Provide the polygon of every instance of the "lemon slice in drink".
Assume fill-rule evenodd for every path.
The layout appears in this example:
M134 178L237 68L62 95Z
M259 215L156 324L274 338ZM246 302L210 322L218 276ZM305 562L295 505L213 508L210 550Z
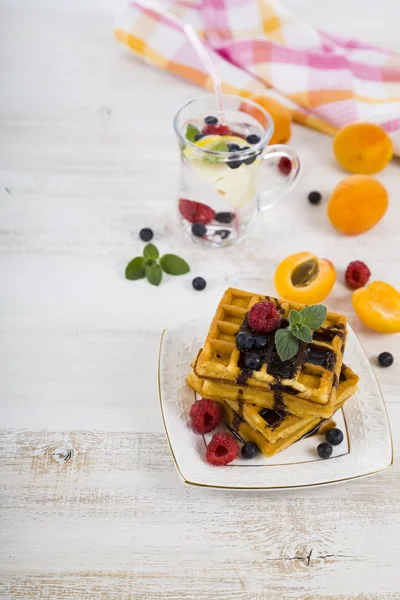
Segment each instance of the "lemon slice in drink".
M184 151L185 156L190 162L197 175L207 184L212 186L219 195L223 196L227 203L239 208L245 205L253 197L256 192L256 186L260 162L259 158L249 165L242 163L239 168L234 169L230 168L226 162L219 162L219 155L197 153L193 147L186 147ZM204 150L213 150L217 152L228 152L228 144L234 143L237 144L242 148L247 148L252 147L246 141L239 137L235 136L227 136L209 135L199 140L194 144ZM240 155L240 151L238 151L238 159Z

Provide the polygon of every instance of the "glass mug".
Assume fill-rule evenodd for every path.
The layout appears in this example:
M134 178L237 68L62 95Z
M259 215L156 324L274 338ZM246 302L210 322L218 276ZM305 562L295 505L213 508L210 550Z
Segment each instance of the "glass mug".
M259 212L271 207L291 191L299 176L300 164L297 154L285 145L268 146L274 127L270 115L259 105L247 99L232 95L223 95L224 122L228 127L224 131L216 121L216 99L213 94L190 100L178 110L173 123L180 147L181 163L178 203L179 216L186 232L193 240L212 247L219 247L235 243L246 235L250 224ZM267 161L275 161L286 157L287 172L279 185L259 193L258 186L260 174ZM205 117L210 122L204 136L201 131L205 126Z

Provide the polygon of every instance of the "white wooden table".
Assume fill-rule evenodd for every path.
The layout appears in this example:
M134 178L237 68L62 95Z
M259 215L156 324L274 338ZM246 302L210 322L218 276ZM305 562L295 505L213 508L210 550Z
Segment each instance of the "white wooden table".
M327 306L347 313L374 365L378 353L387 349L397 357L391 369L375 368L390 412L395 446L400 443L399 336L381 336L365 329L353 313L348 291L343 284L343 271L350 260L361 259L369 265L374 277L400 288L400 165L390 165L380 177L390 193L390 209L382 222L367 235L343 239L329 227L324 206L310 207L305 197L311 189L318 189L326 196L343 174L334 162L330 138L295 126L292 144L301 154L306 176L286 205L268 213L246 244L221 251L206 250L181 239L174 224L173 205L178 173L178 155L170 121L176 108L199 90L135 60L111 36L115 6L112 0L73 0L64 3L47 0L2 0L0 16L1 152L0 227L1 313L0 336L0 598L39 600L133 599L138 600L334 599L381 600L400 598L400 472L398 464L381 475L334 487L285 492L236 494L183 486L175 470L162 429L156 383L157 358L161 329L178 320L209 316L227 284L273 293L273 273L280 258L306 248L336 261L338 280ZM286 3L317 25L400 50L398 31L400 4L394 1L337 0L331 11L325 2L292 0ZM160 250L178 252L190 262L193 275L165 281L160 288L124 280L124 265L142 249L137 230L144 226L153 227ZM203 293L193 292L191 276L203 275L209 284Z

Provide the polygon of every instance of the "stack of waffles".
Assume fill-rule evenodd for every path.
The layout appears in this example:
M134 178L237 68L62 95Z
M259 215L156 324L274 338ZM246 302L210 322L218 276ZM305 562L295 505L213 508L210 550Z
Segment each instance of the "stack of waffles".
M347 319L343 315L328 312L323 325L314 332L312 343L301 342L296 357L282 362L277 353L274 340L275 332L261 335L267 338L267 345L258 352L261 359L261 367L257 370L245 369L244 354L236 347L236 336L241 330L256 335L248 326L247 314L256 303L267 300L273 303L283 319L288 318L291 309L302 310L302 305L230 288L224 294L211 324L204 346L193 363L187 382L200 396L221 402L225 423L244 441L254 441L265 456L271 456L284 449L294 442L317 430L357 390L358 376L342 362L347 333Z

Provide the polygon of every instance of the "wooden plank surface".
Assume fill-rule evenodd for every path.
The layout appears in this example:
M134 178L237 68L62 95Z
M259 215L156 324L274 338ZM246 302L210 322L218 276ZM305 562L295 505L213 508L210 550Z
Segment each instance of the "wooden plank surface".
M51 0L4 0L0 5L0 282L0 597L9 600L81 600L104 599L195 600L278 599L382 600L400 598L398 568L400 557L400 476L396 460L392 471L335 487L271 493L234 493L183 486L175 471L162 428L157 392L157 356L161 329L180 320L210 316L221 293L229 285L273 293L273 274L280 258L306 248L336 261L338 280L327 306L347 313L375 367L378 352L389 349L397 358L393 368L375 369L388 405L396 449L400 443L399 336L380 336L362 327L352 311L349 292L341 282L349 260L364 259L375 277L400 288L400 175L398 163L390 165L379 177L390 193L390 208L384 220L367 235L343 239L328 226L324 205L311 209L305 199L310 189L320 189L325 198L343 174L334 162L329 138L295 126L292 143L301 155L305 174L297 190L285 204L264 215L244 245L215 252L197 247L180 237L174 219L174 198L178 174L178 155L170 121L178 106L199 90L137 61L114 42L111 35L115 5L111 0L56 3ZM313 1L293 2L286 3L317 25L400 50L398 35L399 4L389 0L379 3L339 0L331 14ZM143 282L127 283L123 275L125 264L141 249L137 234L142 225L154 228L160 249L179 253L189 261L193 275L203 275L209 282L205 293L194 293L189 276L178 280L168 279L159 290Z

